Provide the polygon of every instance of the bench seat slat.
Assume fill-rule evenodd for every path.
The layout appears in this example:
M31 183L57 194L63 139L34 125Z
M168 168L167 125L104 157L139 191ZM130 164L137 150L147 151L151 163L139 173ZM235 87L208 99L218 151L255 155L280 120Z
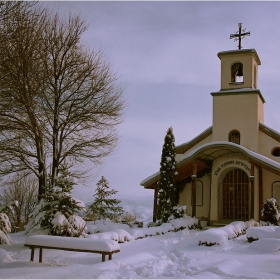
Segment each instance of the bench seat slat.
M49 247L70 248L74 249L89 250L109 252L117 250L120 250L119 244L116 241L107 239L95 239L89 238L67 237L57 236L41 235L36 235L27 237L25 243L29 245L33 245Z
M30 261L34 261L34 252L36 248L39 248L39 262L42 262L43 249L53 249L60 250L81 252L92 253L97 253L102 254L102 262L106 261L104 256L109 255L109 260L112 260L112 254L120 252L120 248L117 242L112 240L98 239L85 238L69 237L53 236L41 235L35 235L26 238L25 244L24 246L31 248L31 256Z
M79 252L93 253L108 254L120 252L120 250L116 250L108 252L108 251L89 250L85 249L78 249L59 247L48 246L34 245L28 244L24 244L24 246L31 248L37 249L36 248L52 249L61 250Z

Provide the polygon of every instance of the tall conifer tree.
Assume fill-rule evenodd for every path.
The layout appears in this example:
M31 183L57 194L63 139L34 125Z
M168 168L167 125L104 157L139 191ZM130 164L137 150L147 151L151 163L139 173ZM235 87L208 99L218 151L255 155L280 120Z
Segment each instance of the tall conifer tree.
M169 217L173 214L173 207L177 205L176 196L176 190L174 182L175 170L176 163L175 156L176 156L175 149L175 140L172 127L167 130L167 133L165 137L164 142L161 159L160 168L160 180L158 183L158 193L157 208L156 219L161 222L167 222Z

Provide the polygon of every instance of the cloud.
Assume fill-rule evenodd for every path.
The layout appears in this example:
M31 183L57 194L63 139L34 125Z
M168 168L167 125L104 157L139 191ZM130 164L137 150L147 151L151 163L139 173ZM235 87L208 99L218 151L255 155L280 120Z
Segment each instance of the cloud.
M280 19L279 14L280 2L236 1L134 1L81 1L62 2L40 2L41 5L48 5L66 16L69 11L79 14L89 22L89 27L83 38L89 48L102 49L107 60L111 63L114 70L118 72L121 82L127 85L125 96L128 100L125 123L120 127L121 141L115 154L107 158L106 162L100 168L99 174L105 176L113 187L124 193L141 195L147 193L140 186L140 182L146 177L158 171L163 141L167 128L172 125L177 145L189 141L212 124L212 99L211 92L220 90L220 59L216 56L218 52L237 48L237 43L229 39L230 34L237 31L239 22L252 34L241 42L244 48L255 48L259 54L262 64L259 68L259 87L266 101L265 108L265 116L266 124L276 130L280 130L278 111L279 98L280 52L278 51L280 44ZM88 183L94 188L100 177Z

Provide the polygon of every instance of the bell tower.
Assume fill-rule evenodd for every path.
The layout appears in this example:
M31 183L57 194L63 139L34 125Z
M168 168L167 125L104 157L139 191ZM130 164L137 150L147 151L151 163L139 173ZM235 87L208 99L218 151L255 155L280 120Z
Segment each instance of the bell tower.
M221 90L225 90L245 88L257 89L258 83L258 67L261 63L257 53L255 49L246 49L242 50L236 50L220 52L217 54L221 61Z
M231 34L230 38L234 38L239 41L238 49L219 52L218 56L221 62L221 86L220 91L210 93L213 97L213 112L212 141L228 141L237 143L253 151L258 152L259 148L259 122L264 122L264 116L263 105L265 101L258 87L258 67L261 63L258 55L255 49L241 49L241 39L251 33L241 29L243 25L239 24L239 31L235 34ZM237 137L232 137L233 134L238 136L238 141L232 141Z

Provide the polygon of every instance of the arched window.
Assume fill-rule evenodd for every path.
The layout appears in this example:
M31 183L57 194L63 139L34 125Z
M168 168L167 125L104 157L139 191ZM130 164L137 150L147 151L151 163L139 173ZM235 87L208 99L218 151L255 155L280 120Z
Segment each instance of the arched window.
M280 148L279 147L275 147L272 151L272 155L276 157L280 157Z
M234 130L230 132L229 135L229 142L234 142L232 143L240 144L240 132L236 130Z
M234 63L231 68L231 82L235 83L236 82L243 82L243 64L239 62L240 63Z
M280 182L275 182L274 184L273 182L272 189L272 194L273 198L275 198L276 199L278 204L280 203Z

